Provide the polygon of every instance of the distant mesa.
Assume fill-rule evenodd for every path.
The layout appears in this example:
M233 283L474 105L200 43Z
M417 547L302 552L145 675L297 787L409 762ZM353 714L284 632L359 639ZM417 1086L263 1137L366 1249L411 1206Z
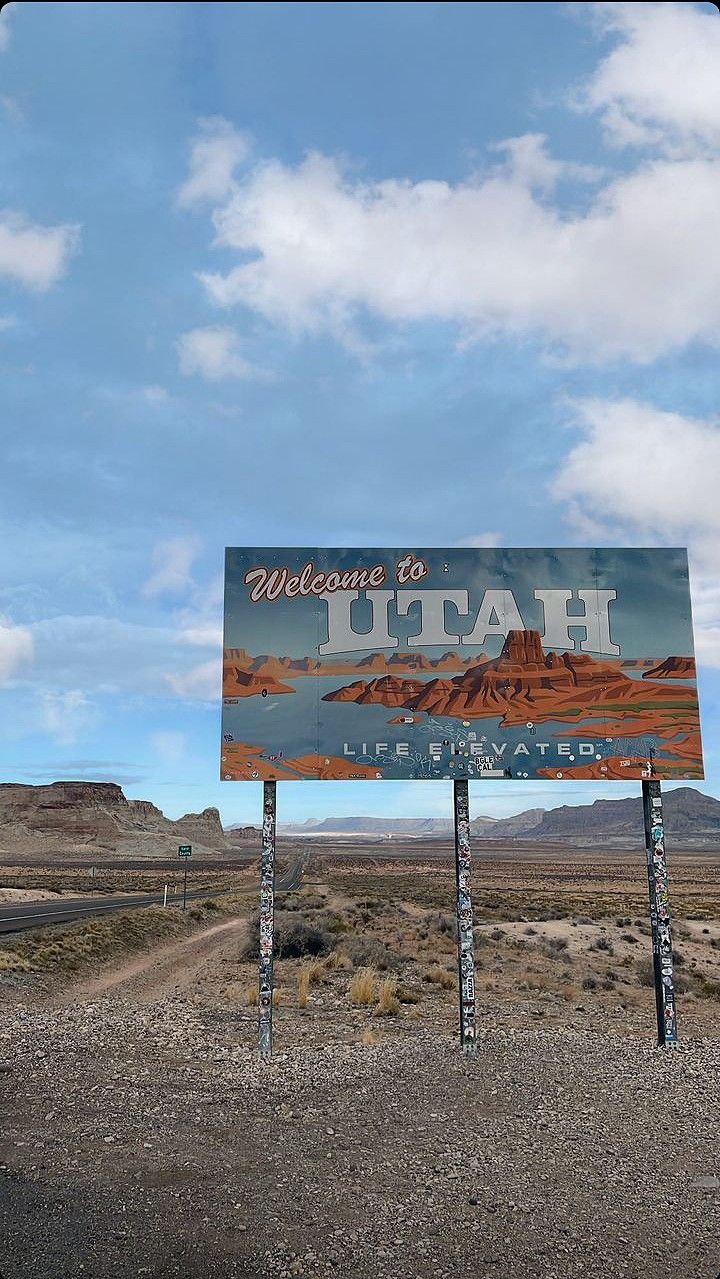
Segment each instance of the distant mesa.
M60 781L40 786L0 784L0 818L6 850L24 854L46 853L50 855L87 854L88 860L109 853L158 857L176 855L178 843L189 842L202 853L221 853L227 846L217 808L207 808L199 813L188 813L176 821L168 820L153 803L143 800L128 800L115 783L82 781Z
M694 658L686 656L670 656L663 661L645 672L642 677L644 680L655 679L659 680L666 679L691 679L696 680L696 668Z

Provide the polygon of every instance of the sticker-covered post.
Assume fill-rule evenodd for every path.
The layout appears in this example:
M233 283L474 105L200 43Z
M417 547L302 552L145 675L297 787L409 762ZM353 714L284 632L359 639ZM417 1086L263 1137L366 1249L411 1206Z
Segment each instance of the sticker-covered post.
M471 864L468 780L453 780L455 847L457 929L458 933L458 970L461 1048L465 1054L473 1056L477 1053L473 922L470 889Z
M660 781L655 780L642 781L644 825L650 905L654 978L659 1046L669 1046L678 1043L677 1021L673 969L673 955L668 885L668 876Z
M266 1060L270 1058L272 1053L273 966L274 930L274 899L276 820L276 782L267 780L263 785L263 809L261 871L259 941L259 1016L258 1029L260 1057Z

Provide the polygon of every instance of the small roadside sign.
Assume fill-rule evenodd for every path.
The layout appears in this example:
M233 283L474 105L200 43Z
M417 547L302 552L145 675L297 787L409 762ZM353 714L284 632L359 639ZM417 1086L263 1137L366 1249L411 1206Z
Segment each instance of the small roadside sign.
M183 845L178 847L178 857L190 857L192 852L192 845Z

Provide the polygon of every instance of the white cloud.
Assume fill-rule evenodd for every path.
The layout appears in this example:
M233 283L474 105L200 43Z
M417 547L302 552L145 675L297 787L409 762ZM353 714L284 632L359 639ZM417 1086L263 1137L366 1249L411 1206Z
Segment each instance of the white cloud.
M554 484L554 496L586 505L591 515L605 519L629 521L652 537L668 541L688 529L697 538L712 533L720 537L720 505L716 497L720 468L720 421L710 422L664 411L631 399L618 400L584 399L573 403L574 422L582 438L571 449Z
M537 336L591 362L624 357L644 362L699 337L716 343L720 318L720 259L707 252L707 235L720 201L720 162L703 159L658 160L604 184L585 211L570 213L535 190L541 166L513 148L507 160L485 174L454 185L443 181L361 183L350 179L333 159L311 154L296 168L274 162L255 168L214 216L218 244L236 251L243 260L226 274L206 273L201 277L213 302L225 308L240 304L295 330L330 331L341 341L364 310L396 323L437 318L454 322L474 338L496 335Z
M5 681L10 679L26 665L32 662L34 654L33 639L30 631L20 626L16 626L8 619L0 616L0 681Z
M221 307L243 306L295 332L327 332L359 355L368 351L359 330L368 313L395 325L439 319L457 325L461 341L500 336L538 339L563 356L593 362L623 359L646 363L697 340L720 343L720 257L707 249L720 201L720 20L690 4L587 6L614 43L576 95L575 105L599 115L616 140L641 142L654 152L613 174L552 156L542 135L532 133L495 143L492 164L460 181L363 180L331 156L311 153L295 166L273 159L253 164L233 180L228 163L212 194L213 245L236 255L229 270L201 273L209 298ZM227 349L201 358L187 354L193 369L211 377L228 375ZM567 199L567 182L597 182L597 190ZM237 376L246 376L241 355Z
M234 170L248 157L249 145L246 135L236 130L228 121L221 117L210 117L199 121L200 131L191 141L190 150L189 175L179 192L178 199L181 206L187 207L199 202L222 199L232 187Z
M79 244L79 227L70 225L44 226L30 223L21 214L5 211L0 214L0 274L29 289L41 292L47 290L61 278L65 272L69 258Z
M267 378L267 373L253 365L239 352L240 338L233 328L222 326L211 326L193 330L181 336L178 343L181 372L186 375L198 374L209 381L218 381L230 378L248 379Z
M0 316L0 332L8 331L16 327L18 323L16 317L9 315L4 316Z
M222 678L221 673L221 662L219 657L202 663L181 674L167 674L166 679L168 684L176 695L186 700L219 702L221 695Z
M185 593L195 585L191 572L192 566L200 551L201 545L197 538L190 536L173 538L159 542L155 547L152 555L154 572L141 588L143 596L151 598L167 595L179 595Z
M720 143L720 23L718 14L688 3L620 3L595 6L594 12L601 25L619 36L619 43L601 62L582 92L579 100L588 110L600 111L610 140L620 145L657 145L671 153L718 147Z
M46 692L42 694L41 699L45 730L58 742L66 745L73 744L92 726L96 719L96 709L83 691L76 689L60 692Z
M491 548L500 547L502 540L502 533L491 531L487 531L460 540L455 544L459 547L484 548Z
M614 401L587 399L572 403L573 425L580 439L570 450L551 487L554 498L566 504L571 522L580 533L597 542L604 533L610 541L689 546L691 556L693 607L698 658L706 664L720 667L720 586L717 569L720 558L720 506L717 500L717 485L720 474L720 421L690 418L629 399Z

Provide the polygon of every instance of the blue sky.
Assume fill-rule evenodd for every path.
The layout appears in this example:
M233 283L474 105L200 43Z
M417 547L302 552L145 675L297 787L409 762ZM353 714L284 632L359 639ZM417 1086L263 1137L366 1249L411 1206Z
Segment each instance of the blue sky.
M218 782L221 575L225 545L689 545L709 793L720 795L720 517L716 494L720 455L717 407L720 264L711 249L720 197L720 18L711 4L27 4L8 5L0 17L0 361L4 389L0 597L0 768L6 782L81 777L118 780L130 796L150 798L171 815L215 803L226 822L258 819L256 786ZM451 801L447 784L308 784L283 787L280 816L287 820L344 813L445 814ZM475 786L473 811L499 814L634 792L634 786Z

